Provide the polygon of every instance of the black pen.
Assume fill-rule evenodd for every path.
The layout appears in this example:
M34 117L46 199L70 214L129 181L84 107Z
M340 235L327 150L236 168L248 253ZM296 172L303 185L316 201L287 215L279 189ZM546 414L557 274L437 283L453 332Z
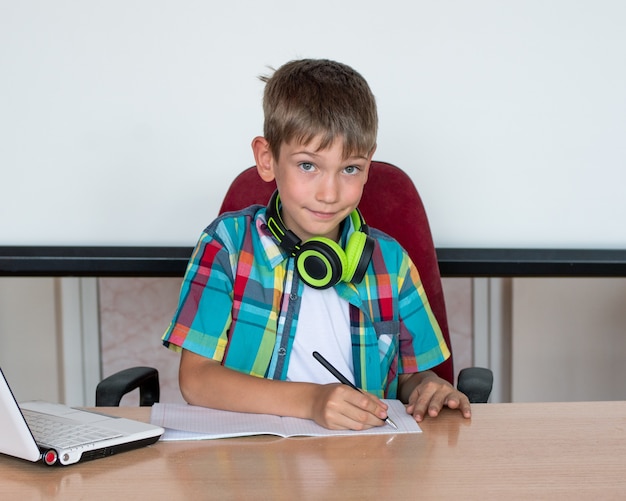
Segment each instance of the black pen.
M343 384L347 385L356 390L362 393L364 393L351 382L342 374L327 360L318 352L314 351L312 354L315 359L321 364L334 376ZM392 426L393 428L398 429L397 425L388 417L384 421L388 424Z

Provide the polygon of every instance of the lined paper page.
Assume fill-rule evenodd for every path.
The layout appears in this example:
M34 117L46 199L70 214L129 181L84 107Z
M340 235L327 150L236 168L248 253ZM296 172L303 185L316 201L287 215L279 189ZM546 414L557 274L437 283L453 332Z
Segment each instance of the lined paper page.
M252 414L226 411L182 404L165 404L155 403L152 408L151 415L151 423L162 422L163 428L204 435L206 439L268 434L284 436L284 428L279 416L260 414Z
M251 414L225 411L181 404L165 404L157 403L151 408L151 423L164 427L166 431L160 440L197 440L269 434L283 437L298 436L329 436L399 434L421 432L420 428L413 418L405 412L404 404L397 400L384 400L389 406L389 417L398 425L398 430L386 425L362 431L340 430L328 430L311 420L262 414Z

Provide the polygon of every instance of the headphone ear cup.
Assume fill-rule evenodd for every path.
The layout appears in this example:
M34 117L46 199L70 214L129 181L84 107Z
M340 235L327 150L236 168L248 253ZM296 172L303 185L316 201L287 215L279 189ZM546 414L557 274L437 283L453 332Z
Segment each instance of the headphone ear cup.
M349 282L359 283L363 279L373 253L375 241L365 233L359 231L352 234L346 246L345 251L347 264L347 268L343 280Z
M301 246L295 258L295 265L298 273L302 280L308 285L317 289L325 289L333 286L343 279L347 265L348 267L346 256L342 248L337 243L330 239L323 237L317 237L306 241Z

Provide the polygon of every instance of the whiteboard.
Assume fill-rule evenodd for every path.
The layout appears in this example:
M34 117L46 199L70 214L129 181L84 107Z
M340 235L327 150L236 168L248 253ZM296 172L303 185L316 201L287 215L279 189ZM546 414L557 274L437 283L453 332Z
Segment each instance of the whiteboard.
M228 185L237 173L254 162L249 142L262 132L261 98L264 85L256 77L292 59L304 57L337 59L354 67L369 81L379 106L380 130L376 159L394 163L410 173L425 202L437 247L564 248L626 249L626 3L617 0L435 1L256 1L116 0L103 2L0 0L0 162L3 204L0 210L0 245L193 246L202 229L214 218Z

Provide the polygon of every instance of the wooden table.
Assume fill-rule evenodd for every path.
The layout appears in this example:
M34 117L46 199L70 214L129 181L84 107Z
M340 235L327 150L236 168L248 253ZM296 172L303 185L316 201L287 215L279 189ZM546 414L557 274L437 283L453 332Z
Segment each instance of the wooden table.
M186 499L330 500L377 499L381 500L450 499L626 499L626 402L591 402L587 403L474 404L472 420L464 420L458 413L446 410L440 417L422 422L423 434L412 435L355 437L298 438L253 437L195 442L160 442L152 446L103 459L62 468L52 468L0 455L0 499L104 499L116 501L124 499ZM149 409L144 408L105 409L110 413L144 420L149 419Z

